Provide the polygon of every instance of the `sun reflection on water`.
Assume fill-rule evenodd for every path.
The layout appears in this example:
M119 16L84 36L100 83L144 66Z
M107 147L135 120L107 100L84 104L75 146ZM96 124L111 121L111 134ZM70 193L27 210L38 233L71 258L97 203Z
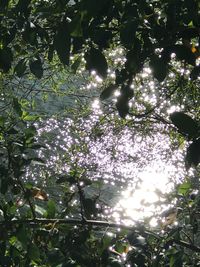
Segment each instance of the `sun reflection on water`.
M116 86L116 90L111 101L103 104L99 99L99 95L106 86L96 72L92 70L91 75L91 80L80 88L82 97L82 91L86 92L85 109L90 111L77 114L77 109L74 116L70 113L71 119L50 119L45 122L44 128L38 131L39 135L43 133L46 141L46 146L51 152L47 163L47 167L54 169L59 173L68 172L72 163L76 162L83 168L87 169L89 179L96 181L98 180L103 181L104 185L117 185L110 190L113 191L118 187L120 198L117 204L109 200L111 193L107 192L103 198L101 193L101 200L106 207L103 213L109 216L115 221L120 223L131 224L147 218L148 222L153 226L157 225L156 215L162 212L170 204L166 202L165 194L173 190L174 182L180 180L182 174L178 170L183 167L178 165L183 160L178 158L178 153L171 152L168 130L165 126L155 124L153 129L145 118L143 124L142 118L134 117L127 118L127 123L121 121L116 119L117 110L110 108L109 103L115 103L121 91ZM133 113L144 113L152 107L156 107L156 113L163 110L168 114L178 109L175 104L170 106L166 99L162 98L162 90L152 77L152 73L150 67L145 67L141 76L137 76L130 87L134 90L134 96L130 102L131 110L133 109ZM118 53L112 51L110 55L117 64L121 65L121 59L118 55L123 55L123 49ZM115 74L114 69L108 69L108 76L112 82L115 78ZM80 112L83 105L84 101L80 104ZM105 117L104 109L109 112ZM129 127L125 126L130 122ZM141 77L143 82L140 83ZM90 168L94 165L94 169ZM96 191L94 196L97 196ZM87 187L85 191L87 194Z
M147 168L138 174L138 178L141 182L135 187L132 183L126 190L122 192L120 201L117 204L114 209L113 215L114 219L118 222L122 222L127 225L132 225L139 221L146 221L150 226L154 227L158 226L159 216L162 212L170 207L170 203L167 203L165 195L173 190L174 184L170 179L173 174L175 175L175 169L171 166L165 166L160 164L159 168L155 166ZM121 212L124 216L120 216Z

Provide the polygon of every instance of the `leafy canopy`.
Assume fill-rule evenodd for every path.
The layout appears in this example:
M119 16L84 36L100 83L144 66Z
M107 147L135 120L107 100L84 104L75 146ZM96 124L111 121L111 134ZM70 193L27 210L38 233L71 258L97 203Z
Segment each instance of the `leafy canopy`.
M122 1L118 0L73 0L50 1L30 0L6 0L0 2L0 20L1 24L0 43L1 96L0 107L0 151L2 160L0 164L0 266L51 266L55 267L74 266L168 266L172 267L187 266L197 266L199 262L199 205L200 201L199 184L200 143L199 106L200 101L199 88L199 68L200 3L196 0L157 1L153 0ZM111 136L113 141L117 131L124 137L127 128L144 136L160 132L166 134L180 146L186 142L185 161L186 165L185 180L175 187L174 193L168 196L173 208L160 215L160 228L150 231L147 224L138 222L133 228L104 221L111 218L104 210L108 211L109 200L117 189L108 186L99 179L91 179L93 172L98 168L87 159L91 148L88 144L88 139L102 142L102 136ZM77 81L78 87L84 80L84 74L92 81L94 70L103 85L100 94L97 89L92 91L92 97L100 96L105 115L98 115L96 120L90 116L89 104L80 88L73 88L70 78L75 80L76 72L81 81ZM57 95L66 100L67 112L51 118L55 126L68 133L68 139L64 139L65 145L58 143L57 133L47 127L53 112L53 105L48 106L48 116L41 108L52 92L56 95L50 99L55 104ZM156 103L145 101L143 93L149 93L152 97L151 84L152 80L156 87L152 94L160 99ZM68 74L67 100L64 90L59 90L59 85ZM151 67L152 77L145 80L143 69ZM110 140L105 139L113 158L117 157L115 146L109 147ZM167 112L167 104L179 108L169 116ZM118 154L121 161L126 163L127 159ZM196 168L194 173L190 174L192 167ZM124 181L120 180L118 186L122 186ZM103 189L108 192L103 197ZM67 116L67 125L63 122ZM62 65L67 71L63 72Z

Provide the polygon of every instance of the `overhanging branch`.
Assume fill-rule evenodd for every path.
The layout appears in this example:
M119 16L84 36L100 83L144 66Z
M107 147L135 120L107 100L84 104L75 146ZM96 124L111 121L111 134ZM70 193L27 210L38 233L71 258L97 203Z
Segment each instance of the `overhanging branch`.
M111 222L104 221L90 220L67 219L48 219L39 218L35 219L16 219L9 221L0 221L0 226L4 226L20 224L27 224L32 227L35 227L41 224L48 224L57 225L65 224L80 225L84 226L88 225L89 226L106 227L123 229L138 233L139 234L145 234L151 236L152 236L157 239L162 239L162 237L155 233L151 231L138 227L132 226L128 226ZM193 244L188 243L182 240L176 240L172 239L171 242L196 252L200 252L200 247L196 246Z

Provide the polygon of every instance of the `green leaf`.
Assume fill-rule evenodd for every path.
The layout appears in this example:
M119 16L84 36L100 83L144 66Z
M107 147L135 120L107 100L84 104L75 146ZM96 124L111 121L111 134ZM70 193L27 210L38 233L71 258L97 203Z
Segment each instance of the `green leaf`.
M142 66L142 64L140 56L140 48L141 50L140 44L137 39L134 39L134 49L129 50L127 54L126 55L126 59L127 59L125 64L125 68L126 68L128 72L135 74L139 72L141 70Z
M81 24L82 20L82 14L78 13L73 19L70 23L69 26L69 27L71 34L72 37L82 37L83 33Z
M126 116L129 112L129 106L128 104L129 100L126 96L122 95L120 95L117 100L116 107L120 116L120 117L125 118Z
M128 100L132 99L134 95L134 92L132 88L128 85L122 85L121 91L121 95Z
M197 79L199 77L200 73L200 66L196 66L196 68L195 66L191 72L190 77L192 81L193 79L193 81Z
M37 131L34 125L29 126L26 130L25 128L24 132L27 140L28 139L31 137L34 137L36 135Z
M122 85L126 84L127 80L131 79L130 78L131 75L132 77L132 73L130 76L130 72L126 69L129 68L126 66L127 68L124 68L119 71L118 68L115 72L116 76L115 83L116 81L116 85Z
M40 158L31 158L31 160L30 158L31 162L33 165L37 165L46 166L45 162L43 162L45 161Z
M138 27L138 21L133 19L131 19L126 22L122 24L120 31L120 38L121 42L125 47L129 48L133 46L137 29Z
M54 218L55 216L56 210L56 206L54 201L53 200L49 200L47 204L47 212L46 210L47 214L46 217L49 218Z
M182 183L180 186L179 184L178 190L178 194L183 195L183 196L188 194L190 189L191 189L191 183L187 182Z
M190 28L186 27L181 31L180 31L178 35L180 38L184 38L184 39L188 40L192 38L198 37L199 35L199 28L191 27Z
M4 72L8 72L11 67L11 66L13 59L13 55L11 49L7 47L3 47L5 48L0 48L0 70L1 68Z
M37 205L35 205L35 212L42 216L44 216L46 214L46 210L42 207Z
M8 190L8 179L4 178L5 179L1 179L1 184L0 191L2 194L6 194L6 193Z
M0 7L2 10L6 8L7 8L9 1L10 0L4 0L0 2Z
M82 60L82 58L80 55L73 63L71 66L71 68L74 72L75 74L80 65Z
M57 32L54 39L54 46L60 60L64 65L68 65L69 64L69 60L71 41L69 27L69 25L65 22L64 22L60 24L57 29Z
M88 198L84 198L82 202L83 204L85 213L87 218L90 218L91 215L96 215L97 211L96 205L96 201L92 199Z
M109 260L109 266L112 267L121 267L122 266L118 260L113 257L110 257Z
M91 48L85 55L86 65L86 69L90 71L95 70L96 70L98 74L104 78L106 78L107 74L107 71L108 67L106 59L102 52L98 49L94 48Z
M200 162L200 138L196 140L195 140L191 143L187 149L186 158L185 157L186 168L189 169L193 164L196 167Z
M20 12L22 14L26 15L28 11L28 7L31 1L32 0L19 0L16 6L16 12Z
M36 261L40 259L40 252L38 246L34 245L36 244L32 244L29 246L28 253L28 257L32 260Z
M87 13L88 11L88 14L94 17L98 16L102 11L103 10L105 10L105 8L109 1L107 0L96 1L92 0L87 0L83 1L83 8Z
M29 62L29 66L32 73L33 74L39 79L42 78L43 74L43 68L42 63L40 58L38 56L38 58L34 60L30 60Z
M37 115L30 115L29 113L23 112L23 120L26 121L35 121L39 119L39 116Z
M18 240L22 243L22 245L26 250L28 242L29 241L30 235L29 231L23 226L19 228L16 235Z
M100 99L103 100L107 99L107 98L111 97L116 89L116 85L112 84L110 85L103 90L100 95Z
M192 65L195 66L196 61L196 57L194 53L193 54L190 48L183 45L174 45L172 48L171 52L174 52L179 60L185 60L187 63Z
M18 77L22 77L24 74L26 70L26 63L25 59L21 59L17 64L15 67L14 71Z
M50 266L54 266L55 267L59 266L63 259L60 249L56 248L55 248L51 249L51 250L47 252L48 261L50 264Z
M163 59L155 55L152 58L151 56L150 62L149 64L151 69L152 69L153 76L160 82L162 82L165 78L167 74L168 71L167 64Z
M100 28L96 29L97 28L93 29L91 30L93 31L89 32L89 35L91 39L92 39L94 43L95 43L101 48L108 48L113 35L112 31L108 31L108 30L104 28Z
M196 137L198 134L199 126L198 128L198 123L189 116L188 115L183 113L184 112L175 112L170 115L170 118L173 124L177 127L180 132L181 133L186 135L190 138Z
M35 28L30 27L30 25L27 25L25 28L25 29L22 34L23 40L27 43L31 45L36 47L38 46L37 33Z
M13 107L17 114L21 117L23 113L21 108L21 104L19 103L17 98L13 98Z
M182 255L183 257L182 252L178 252L170 256L170 265L168 266L173 267L181 267L183 266L183 262L182 257Z
M56 183L59 184L67 182L71 184L74 184L76 181L75 177L72 175L61 175L57 176L59 177L57 181L56 179Z

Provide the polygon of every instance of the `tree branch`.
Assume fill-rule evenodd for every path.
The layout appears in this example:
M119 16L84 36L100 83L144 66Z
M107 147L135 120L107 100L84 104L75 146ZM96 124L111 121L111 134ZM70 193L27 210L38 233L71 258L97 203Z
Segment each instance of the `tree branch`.
M157 239L161 239L162 237L155 233L151 231L145 229L145 230L139 228L141 227L129 226L124 226L126 225L110 222L104 221L88 220L68 219L48 219L39 218L35 219L16 219L9 221L0 221L0 226L10 225L17 224L29 224L30 227L34 227L40 224L55 224L53 225L60 224L65 224L80 225L84 226L88 225L93 226L104 227L117 228L121 228L126 230L133 231L139 234L143 234L142 233L147 235L152 236ZM181 240L172 240L173 243L181 246L196 252L200 252L200 247L194 245Z
M189 249L196 252L200 252L200 247L198 247L193 244L191 244L181 240L173 240L174 243L181 246Z

